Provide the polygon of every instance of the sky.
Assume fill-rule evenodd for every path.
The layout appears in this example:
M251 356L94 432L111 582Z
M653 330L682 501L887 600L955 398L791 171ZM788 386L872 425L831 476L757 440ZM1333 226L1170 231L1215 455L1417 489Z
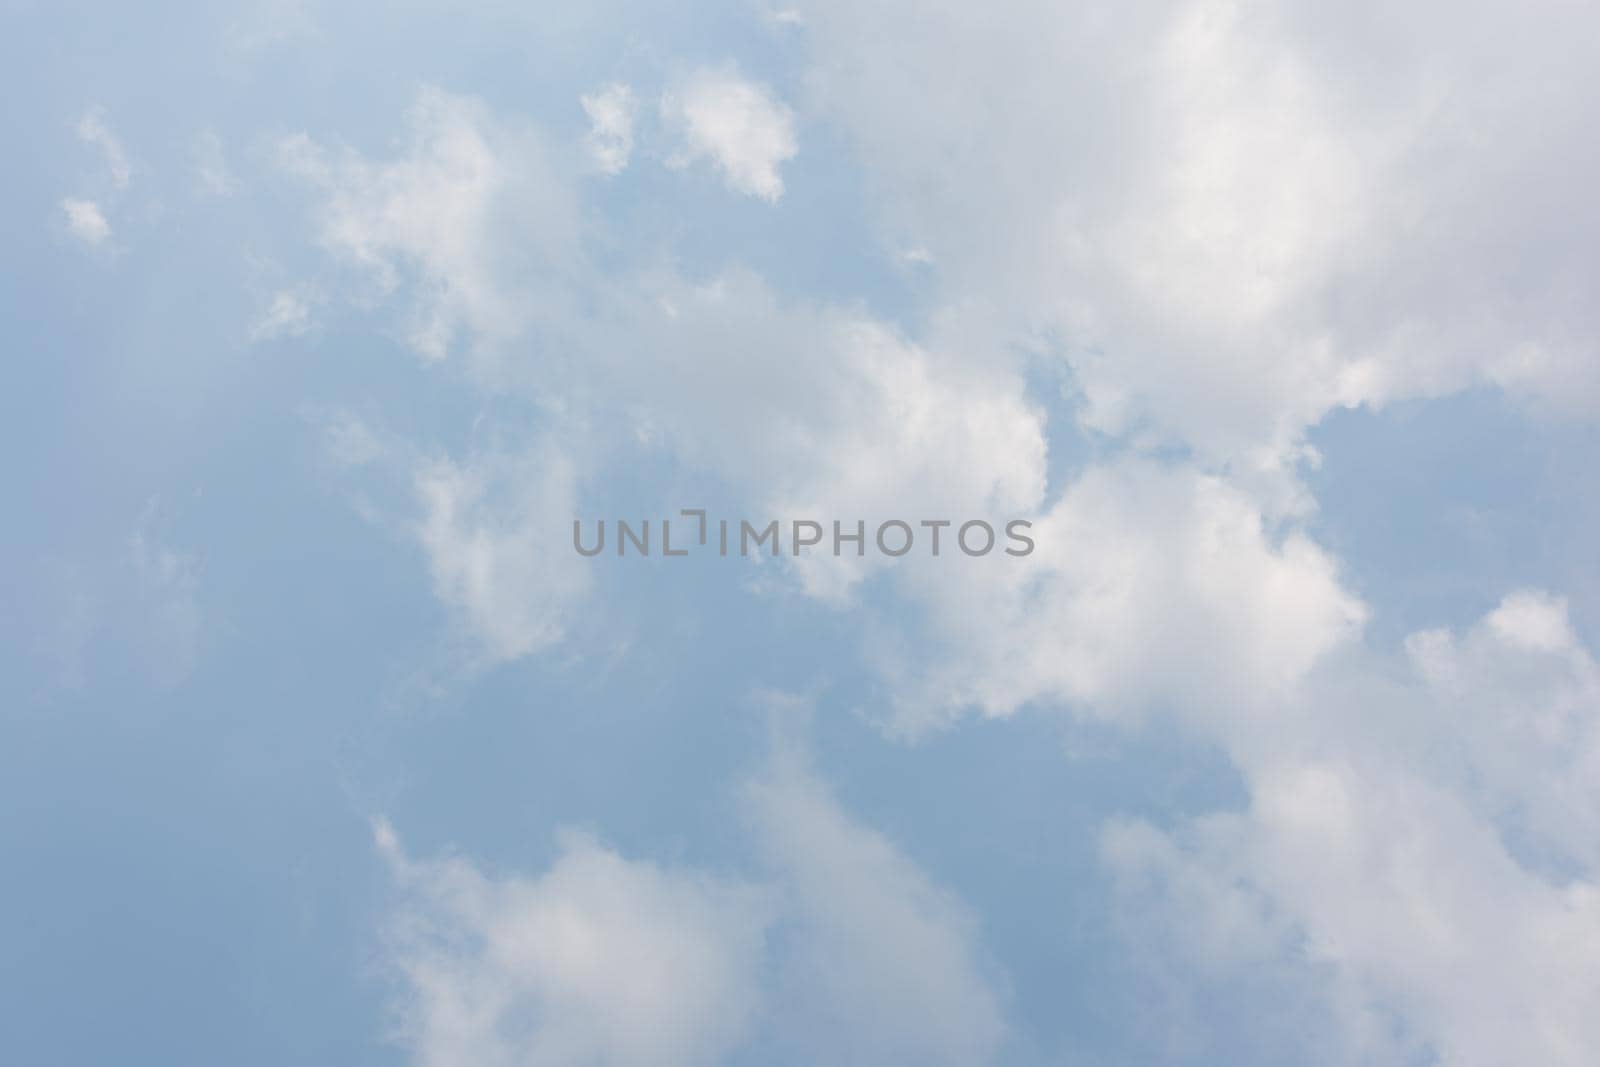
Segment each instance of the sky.
M1600 11L1585 3L1002 2L468 3L293 0L136 5L0 0L3 411L0 421L0 1060L30 1064L640 1065L1593 1065L1600 1058L1600 302ZM780 522L779 552L738 550L739 522ZM618 521L652 528L651 552L618 551ZM993 551L965 551L966 522L997 531ZM794 552L795 521L815 522L819 547Z

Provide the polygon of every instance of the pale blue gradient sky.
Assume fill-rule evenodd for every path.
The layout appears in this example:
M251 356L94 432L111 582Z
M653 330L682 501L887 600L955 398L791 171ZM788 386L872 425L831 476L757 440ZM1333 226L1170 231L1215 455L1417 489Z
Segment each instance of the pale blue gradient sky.
M519 1001L506 1033L430 1046L394 928L436 877L395 876L372 841L386 819L413 862L453 854L491 880L536 879L560 862L559 831L586 831L625 861L771 895L761 956L735 979L760 1003L686 1047L728 1063L918 1062L895 1022L928 1012L918 975L947 977L974 1011L972 1056L1004 1064L1476 1063L1463 1043L1514 1049L1521 1028L1474 1038L1464 1005L1478 990L1394 970L1365 939L1376 921L1336 918L1283 876L1272 837L1228 853L1237 884L1259 891L1282 944L1214 917L1182 878L1161 898L1106 858L1107 826L1140 819L1179 840L1219 812L1246 825L1274 796L1280 766L1239 733L1232 711L1269 685L1185 671L1195 634L1163 600L1135 600L1132 646L1092 685L1050 673L1075 639L1043 608L1016 636L1044 650L1028 664L980 661L972 670L1020 685L1018 708L967 699L893 728L966 646L923 640L939 627L945 574L868 576L841 606L777 568L730 560L594 560L578 593L551 596L564 636L520 655L486 656L482 622L431 578L415 479L429 460L512 474L484 505L516 512L520 456L580 456L572 505L581 515L762 514L775 500L861 476L904 504L977 498L956 473L878 466L872 415L826 392L794 398L820 435L860 441L792 460L706 426L782 400L688 358L720 325L671 340L638 292L694 300L695 288L743 272L759 277L783 310L728 327L729 365L769 334L775 351L830 314L874 321L914 348L927 382L988 383L1037 418L1048 452L1040 515L1085 475L1139 458L1237 490L1272 553L1302 532L1333 564L1337 588L1365 605L1367 621L1328 639L1258 728L1298 753L1344 752L1362 776L1392 727L1398 753L1455 750L1410 684L1406 635L1471 629L1510 594L1527 588L1566 598L1572 752L1595 736L1594 682L1581 649L1600 644L1594 338L1585 319L1521 294L1597 282L1594 247L1569 250L1534 217L1512 218L1465 253L1420 227L1421 265L1341 234L1338 248L1372 252L1362 282L1414 295L1418 317L1501 294L1480 334L1486 349L1525 336L1571 339L1572 362L1529 385L1461 354L1458 334L1428 334L1430 372L1394 371L1392 390L1333 402L1236 395L1207 379L1177 406L1139 371L1170 359L1175 381L1217 349L1159 320L1132 288L1075 290L1077 319L1032 290L1064 285L1029 241L1036 187L1110 182L1091 159L1108 134L1102 102L1073 95L1105 72L973 87L973 114L942 114L951 89L854 97L878 77L915 84L922 47L978 38L952 65L1056 15L885 12L882 68L860 65L862 27L829 13L789 21L758 5L608 4L578 14L509 4L6 4L0 347L6 354L0 533L0 1061L45 1064L490 1063L582 1013L560 999ZM428 304L422 257L373 238L401 281L387 293L318 221L359 179L304 180L283 159L283 140L302 133L338 160L402 161L408 114L427 85L476 102L514 172L533 139L562 197L532 206L533 228L571 227L571 259L493 274L515 307L541 308L527 331L489 343L467 313L447 358L429 362L404 342L408 313ZM1584 829L1539 799L1540 756L1471 749L1427 786L1481 821L1532 886L1591 886L1597 876ZM732 71L792 111L797 150L775 203L730 189L711 161L677 159L679 136L657 106L696 70ZM1352 251L1282 317L1248 321L1305 359L1301 335L1363 344L1404 316L1410 296L1342 318ZM629 168L611 178L587 171L582 97L611 82L633 86L640 125ZM1321 453L1289 460L1298 511L1248 471L1258 401ZM1496 897L1501 871L1419 806L1419 833ZM753 815L745 783L831 799L812 825ZM1562 133L1594 113L1592 82L1526 154L1524 182L1565 158ZM1485 192L1417 173L1418 159L1381 174L1478 211L1517 180ZM1083 383L1155 397L1124 426L1094 421ZM1485 721L1514 711L1555 669L1496 676ZM97 244L68 228L62 198L93 200L111 234ZM85 114L98 114L130 163L124 187L101 148L78 135ZM1059 111L1073 159L1039 147L1023 120ZM1407 93L1412 56L1373 50L1374 83ZM306 329L255 327L281 292L305 300ZM1354 865L1341 890L1383 909L1389 881ZM1225 619L1254 595L1227 575L1201 585ZM948 222L936 206L970 201L992 178L998 204ZM329 442L336 427L361 426L372 443L357 463ZM1600 796L1591 766L1561 779L1569 802ZM1007 452L960 447L980 485ZM1523 273L1469 257L1510 239ZM1470 67L1478 39L1452 40L1445 78ZM808 752L809 771L767 779L769 762ZM207 187L204 146L215 145L229 180ZM1576 959L1600 966L1600 941L1571 940ZM1594 1027L1556 1032L1600 1056ZM537 551L569 568L565 544L534 537ZM1070 330L1104 327L1088 360ZM1152 26L1129 25L1123 42L1139 56ZM905 256L923 225L933 262ZM881 662L885 641L904 652L905 674ZM883 1026L828 1007L844 996Z

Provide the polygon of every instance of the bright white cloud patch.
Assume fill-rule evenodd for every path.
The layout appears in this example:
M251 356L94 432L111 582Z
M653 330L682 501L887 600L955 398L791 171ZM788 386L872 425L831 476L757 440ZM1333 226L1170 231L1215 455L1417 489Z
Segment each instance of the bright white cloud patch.
M696 72L663 97L661 107L664 118L677 129L682 143L672 162L681 167L704 158L714 162L731 189L775 203L785 190L778 167L799 152L792 111L763 86L747 80L731 69L703 69Z
M948 301L1022 336L1044 328L1061 346L1085 397L1084 422L1102 432L1180 442L1281 500L1305 429L1336 407L1439 394L1488 380L1557 408L1593 411L1600 384L1594 287L1597 226L1588 190L1600 182L1592 54L1593 11L1556 1L1527 7L1353 4L1336 9L1212 0L1109 8L1090 19L1079 6L1016 3L1004 15L959 5L819 3L808 5L809 82L820 112L852 136L891 236L932 253Z
M1065 702L1093 715L1136 715L1153 707L1173 708L1206 722L1271 714L1323 656L1358 636L1367 609L1340 585L1336 562L1300 532L1271 535L1251 496L1192 467L1127 461L1091 466L1075 479L1052 509L1033 517L1036 550L1024 559L920 561L899 571L903 590L922 607L920 627L895 626L883 635L878 652L882 667L895 683L896 726L913 731L967 707L1005 715L1032 701Z
M628 165L634 145L634 126L637 110L637 100L628 85L614 83L579 99L591 125L587 145L594 166L601 174L614 175L622 172Z
M1407 644L1420 679L1400 688L1343 678L1292 711L1296 730L1239 732L1229 741L1252 792L1247 811L1202 819L1171 840L1137 824L1111 828L1105 855L1120 878L1162 887L1146 907L1183 907L1184 921L1168 928L1205 974L1301 961L1332 976L1329 1003L1368 1006L1343 1020L1347 1032L1365 1033L1378 1007L1406 1024L1411 1055L1430 1047L1444 1067L1480 1067L1521 1061L1578 1067L1600 1050L1600 1021L1591 1008L1600 996L1600 824L1600 670L1571 633L1562 604L1540 593L1514 594L1461 640L1444 630L1415 634ZM1236 907L1221 896L1202 909L1188 906L1197 886L1232 885ZM1260 941L1262 916L1277 916L1273 937Z
M87 244L97 245L106 241L111 236L111 228L99 205L93 201L75 198L64 198L60 204L69 231L75 237Z
M534 1067L597 1063L622 1067L683 1067L714 1062L740 1039L752 1021L767 914L761 893L742 884L626 859L585 835L567 835L552 868L537 877L488 878L465 860L413 861L405 857L392 830L380 823L376 838L406 896L391 926L391 957L405 984L400 1033L421 1067Z

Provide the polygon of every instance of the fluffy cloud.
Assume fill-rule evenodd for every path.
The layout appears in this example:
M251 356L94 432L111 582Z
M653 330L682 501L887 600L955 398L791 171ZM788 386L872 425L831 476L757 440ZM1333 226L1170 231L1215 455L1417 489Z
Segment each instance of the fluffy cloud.
M60 203L69 231L75 237L89 245L99 245L111 236L111 228L99 205L93 201L75 198L65 198Z
M893 628L880 635L879 661L894 685L897 727L913 731L967 706L1003 715L1030 701L1065 702L1092 714L1137 714L1155 708L1172 709L1205 722L1270 713L1324 656L1357 637L1367 609L1340 585L1336 562L1299 531L1270 532L1254 500L1246 493L1189 465L1169 466L1142 459L1091 465L1073 481L1053 507L1034 519L1032 556L930 561L902 569L900 587L922 609L920 629Z
M1559 602L1537 593L1511 595L1461 640L1441 630L1416 635L1407 643L1420 677L1396 690L1374 680L1356 691L1346 680L1297 709L1298 729L1234 739L1231 745L1251 791L1246 811L1201 819L1174 841L1136 823L1108 831L1106 857L1121 879L1161 887L1154 899L1182 909L1188 921L1169 930L1208 971L1301 961L1332 976L1335 1003L1370 1006L1348 1014L1346 1029L1362 1034L1378 1004L1406 1026L1411 1054L1425 1048L1449 1067L1525 1062L1574 1065L1590 1062L1600 1045L1600 1026L1590 1008L1600 993L1593 961L1600 953L1600 869L1594 847L1600 700L1594 661L1577 643ZM1223 887L1198 908L1187 903L1204 886Z
M876 518L943 513L1019 512L1037 507L1044 490L1045 449L1042 414L1027 399L1023 375L1008 364L982 365L939 337L920 345L864 310L783 298L752 272L734 266L698 282L656 267L602 274L586 268L581 249L593 235L575 230L571 177L540 171L539 194L496 177L516 172L527 151L479 102L426 91L411 116L412 144L398 161L376 165L348 155L339 163L303 136L280 146L291 167L319 187L323 240L335 253L368 266L386 289L398 288L404 267L420 275L408 295L412 318L429 326L411 338L425 354L442 356L457 328L467 326L479 341L520 351L493 379L594 416L596 421L626 420L643 439L665 443L682 460L726 478L758 513ZM507 261L508 218L524 220L523 236L560 232L566 257L558 278ZM802 562L796 573L807 592L839 602L869 569L855 560Z
M1591 9L1555 2L1512 10L1501 5L1413 6L1398 18L1386 4L1343 5L1337 13L1233 0L1189 0L1157 6L1011 4L1005 18L975 7L807 4L810 94L820 112L852 136L894 243L929 249L950 302L983 306L1003 329L1055 338L1084 395L1084 423L1098 430L1180 442L1270 496L1285 494L1304 429L1334 407L1440 393L1487 380L1552 406L1593 412L1600 376L1594 341L1595 224L1587 190L1600 178L1600 155L1584 132L1596 119L1588 41L1596 30Z
M120 142L106 123L102 109L92 108L83 115L76 125L75 132L80 141L100 151L110 180L108 190L103 181L95 183L114 201L131 180L131 168ZM105 198L74 197L63 198L60 202L68 230L74 237L91 246L103 245L112 235L112 228L106 214Z
M1413 634L1406 643L1409 658L1428 688L1431 725L1437 736L1434 758L1462 792L1474 798L1480 815L1492 819L1523 854L1554 865L1556 870L1600 869L1600 670L1571 627L1564 601L1534 590L1513 594L1462 637L1440 629Z
M1447 1063L1588 1062L1600 1041L1582 1008L1597 992L1583 965L1595 957L1595 669L1553 598L1519 594L1465 635L1429 631L1407 642L1417 677L1394 684L1358 643L1367 608L1341 584L1339 563L1297 524L1314 503L1299 480L1307 430L1333 409L1494 383L1547 409L1593 410L1592 150L1578 139L1594 108L1579 63L1584 11L1541 7L1538 18L1471 5L1448 23L1356 5L1335 15L1197 0L1160 8L1107 7L1092 19L1023 4L1011 20L970 9L812 5L808 102L853 136L890 246L926 250L939 310L909 336L870 315L785 296L736 267L693 281L663 269L579 281L585 315L554 308L570 359L538 366L539 387L570 386L562 400L607 412L774 513L1022 512L1036 519L1034 557L897 565L870 652L893 687L896 728L914 732L969 706L1002 715L1034 701L1116 716L1169 713L1232 757L1251 798L1245 811L1202 819L1170 835L1127 823L1107 832L1106 860L1150 908L1172 896L1192 962L1288 977L1307 1014L1325 1001L1331 1061L1398 1058L1429 1048ZM560 175L527 202L506 185L520 143L475 103L429 93L416 111L410 148L394 162L338 161L300 141L289 153L325 193L323 240L391 285L411 276L425 353L440 355L458 331L489 341L524 337L552 271L506 264L501 222L519 202L580 261ZM809 994L830 1008L895 985L876 961L892 954L941 963L883 1017L948 1020L945 1043L979 1059L995 1046L998 1014L976 989L959 914L871 832L851 825L804 777L774 777L749 793L766 830L799 926L825 948L797 950L790 974L821 979L848 944L870 953ZM532 565L518 474L444 462L416 467L422 536L439 590L501 659L544 647L559 634L567 587ZM776 200L795 120L764 91L726 72L699 72L669 94L662 110L684 144L676 161L711 159L734 189ZM1088 440L1107 445L1047 500L1043 416L1028 403L1023 353L1043 350L1067 361ZM798 571L807 592L840 600L865 572L826 560ZM854 867L895 888L888 907L846 876Z
M1219 692L1277 694L1359 626L1363 608L1338 588L1333 562L1302 535L1267 535L1268 520L1228 480L1193 469L1137 463L1096 467L1046 512L1044 416L1029 402L1021 368L985 333L936 329L920 344L861 311L781 298L748 271L730 270L698 284L666 272L583 282L584 301L603 312L594 318L568 317L559 330L572 344L559 374L608 419L620 416L694 466L712 469L741 491L758 514L855 518L1030 517L1041 523L1043 549L1025 565L1007 560L1007 571L947 565L931 574L909 565L902 588L928 608L935 638L947 652L930 672L898 634L884 640L908 650L898 667L891 653L881 658L906 683L898 704L932 717L969 704L1004 713L1030 700L1059 699L1110 708L1175 698L1197 683ZM791 562L804 591L841 603L879 561L824 558ZM439 267L449 285L497 287L503 277L478 249ZM461 604L467 571L432 551L440 590ZM545 640L492 642L504 659L545 644ZM332 214L365 217L371 210L335 198ZM501 126L468 103L474 129ZM484 193L482 215L496 215L500 193ZM545 383L558 377L548 362L541 369ZM451 199L450 185L431 193Z
M567 835L552 867L539 877L488 878L465 860L412 861L403 854L392 830L381 824L376 835L406 897L392 928L392 957L406 985L401 1035L424 1067L599 1064L668 1066L714 1062L743 1036L753 1015L767 910L762 894L745 885L625 859L587 836Z
M1600 388L1596 348L1593 186L1600 168L1592 137L1594 11L1569 4L1393 8L1369 3L1324 10L1217 0L1188 0L1159 7L1014 5L1002 19L986 8L807 4L810 101L855 140L890 246L926 248L944 302L997 338L1043 338L1071 367L1084 427L1142 451L1177 444L1192 458L1176 468L1137 462L1087 468L1039 523L1040 554L1025 567L949 568L936 582L905 568L906 588L930 607L926 633L889 628L879 652L913 711L952 700L1003 711L1029 699L1065 700L1099 712L1131 705L1170 708L1231 755L1251 794L1247 811L1198 821L1172 837L1125 825L1107 833L1107 859L1126 885L1163 886L1170 932L1203 972L1289 976L1301 1009L1339 1040L1330 1062L1585 1063L1600 1049L1593 961L1600 953L1595 861L1594 667L1551 597L1518 594L1465 635L1422 633L1407 644L1420 677L1398 686L1355 642L1366 609L1342 587L1334 560L1285 521L1315 506L1298 481L1306 430L1333 409L1495 384L1542 411L1593 415Z
M464 859L420 861L407 858L387 823L377 827L377 843L394 870L401 898L390 925L389 957L402 982L401 1037L426 1067L513 1064L710 1064L744 1048L779 1049L806 1062L910 1062L976 1064L991 1062L1005 1033L999 1002L982 973L974 923L962 907L883 837L853 820L809 771L799 747L786 740L776 746L773 768L749 782L742 794L771 874L758 882L624 858L586 835L565 834L552 868L537 877L485 875Z
M661 108L664 119L677 129L682 145L672 159L674 165L685 166L705 157L717 165L730 189L771 202L779 200L785 188L778 167L799 152L793 113L765 87L747 80L730 68L698 70L662 98Z
M601 174L614 175L622 172L628 165L633 149L637 101L630 87L614 82L591 94L581 96L580 102L591 124L587 145L594 166Z

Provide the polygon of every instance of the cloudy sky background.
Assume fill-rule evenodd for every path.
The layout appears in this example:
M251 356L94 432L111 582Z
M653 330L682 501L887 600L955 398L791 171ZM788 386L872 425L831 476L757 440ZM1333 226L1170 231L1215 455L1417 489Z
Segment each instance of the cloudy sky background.
M1600 1060L1600 531L1599 11L1587 3L773 4L260 3L128 5L4 2L1 237L6 521L0 528L0 1058L20 1063L671 1064L1592 1064ZM1029 558L579 559L569 549L572 517L658 516L693 506L755 518L1031 518L1039 549Z

